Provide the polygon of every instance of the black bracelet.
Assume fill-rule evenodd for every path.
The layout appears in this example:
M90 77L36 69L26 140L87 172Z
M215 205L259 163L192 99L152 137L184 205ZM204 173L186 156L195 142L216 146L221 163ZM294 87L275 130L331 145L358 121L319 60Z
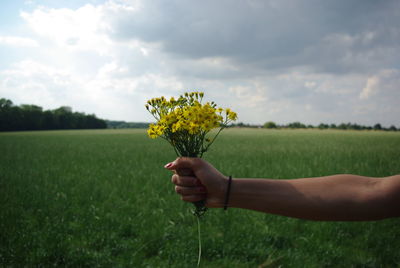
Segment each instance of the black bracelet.
M228 184L227 189L225 200L224 205L224 210L227 210L228 206L229 199L231 186L232 180L232 176L229 176Z

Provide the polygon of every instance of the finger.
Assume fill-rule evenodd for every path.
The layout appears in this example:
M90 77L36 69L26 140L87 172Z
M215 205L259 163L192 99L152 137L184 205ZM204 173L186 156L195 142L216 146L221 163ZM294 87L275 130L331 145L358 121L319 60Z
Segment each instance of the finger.
M174 161L169 163L164 166L165 168L170 170L185 169L190 169L194 171L196 171L194 169L201 163L201 159L192 157L179 157Z
M191 195L185 196L181 196L181 199L184 201L193 203L194 202L201 201L205 199L206 199L206 195L204 194L198 194L196 195Z
M200 181L195 177L185 176L180 176L176 174L174 174L171 179L172 183L173 183L176 185L190 187L198 186L202 185Z
M207 192L206 188L202 186L196 187L189 187L175 186L175 191L179 194L183 196L195 195L200 194L204 194Z

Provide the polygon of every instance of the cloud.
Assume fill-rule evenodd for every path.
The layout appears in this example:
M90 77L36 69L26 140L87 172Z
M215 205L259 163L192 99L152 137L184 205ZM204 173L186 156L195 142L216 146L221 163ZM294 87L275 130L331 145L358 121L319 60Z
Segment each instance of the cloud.
M28 60L25 60L14 64L10 69L2 70L0 74L1 81L0 86L0 92L4 95L13 100L22 100L26 103L32 102L37 104L44 103L48 107L54 108L58 105L62 106L62 102L67 100L72 93L78 90L74 87L76 83L71 75L67 72L63 70L56 70L50 67L40 63Z
M20 55L13 63L0 68L0 93L16 102L33 103L50 108L68 105L80 111L93 112L105 118L133 121L151 121L143 106L146 100L160 95L175 96L192 89L205 91L207 99L216 101L220 106L234 108L242 122L263 123L270 120L282 123L301 121L308 124L351 122L366 124L382 123L400 125L398 107L399 63L400 36L398 11L400 7L400 1L360 1L352 0L344 2L250 0L246 1L210 0L191 2L180 0L162 1L126 0L109 0L98 4L84 4L77 8L58 8L31 3L32 10L19 13L30 38L20 35L19 39L0 39L0 44L11 46L24 43L32 53L27 56L24 47L19 47Z
M29 38L24 37L12 36L0 36L0 45L14 46L17 47L38 47L38 45L39 45L37 41Z
M108 50L109 41L106 35L101 32L107 28L107 23L104 23L102 15L102 6L97 7L88 4L75 10L64 8L58 9L42 7L35 9L32 13L26 12L21 12L20 16L24 19L33 31L40 36L48 38L58 46L70 50L82 50L95 51L101 55L107 54Z
M99 116L103 118L123 120L130 120L135 117L140 121L152 120L143 107L149 95L155 97L166 93L174 96L179 93L178 89L182 87L181 81L174 77L149 73L134 77L126 77L125 74L128 70L120 67L115 63L106 64L100 68L95 76L78 76L67 69L59 69L33 61L23 61L15 64L10 68L0 72L0 94L18 103L31 103L43 106L47 109L53 109L65 105L70 106L79 111L94 112Z
M372 95L376 94L377 88L378 83L379 85L379 79L377 76L373 76L369 78L368 77L366 85L363 89L360 94L360 98L363 99L367 99L371 97Z
M177 0L166 3L162 1L144 2L140 9L123 12L119 16L111 15L111 27L114 37L122 39L137 39L147 42L160 44L164 52L176 56L193 59L220 57L231 61L245 72L251 66L250 71L264 71L308 66L312 71L333 73L350 72L362 72L366 70L374 70L378 67L394 64L400 60L398 56L393 57L393 51L398 50L400 30L397 26L398 21L396 13L400 5L398 1L372 2L361 3L353 0L348 3L311 1L246 1L204 1L192 3Z
M395 69L386 69L379 72L378 74L368 77L366 84L359 95L360 99L365 99L363 100L369 99L377 95L389 96L393 97L394 96L400 97L400 71Z

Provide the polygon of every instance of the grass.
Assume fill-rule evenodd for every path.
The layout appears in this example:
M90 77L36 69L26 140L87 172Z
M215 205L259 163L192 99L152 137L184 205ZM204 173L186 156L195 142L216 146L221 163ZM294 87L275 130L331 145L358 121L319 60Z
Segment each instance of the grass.
M149 140L143 130L97 130L93 131L57 131L2 133L0 139L0 266L127 267L195 267L197 260L197 229L195 217L190 214L191 205L181 202L173 190L169 173L162 166L175 158L172 148L162 140ZM317 222L294 219L237 209L221 210L209 210L202 220L203 254L202 267L397 267L400 262L400 237L399 218L373 222ZM369 176L386 176L400 173L400 134L395 132L292 130L230 129L225 131L204 157L224 173L239 177L299 178L344 173L351 173Z

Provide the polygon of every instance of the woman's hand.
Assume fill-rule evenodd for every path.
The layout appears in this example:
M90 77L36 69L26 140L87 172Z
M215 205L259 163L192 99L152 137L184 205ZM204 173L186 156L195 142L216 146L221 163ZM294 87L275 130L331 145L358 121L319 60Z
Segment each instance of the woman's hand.
M195 202L203 200L206 200L206 207L212 208L223 207L224 203L225 194L227 186L227 177L222 174L209 163L199 158L193 158L181 157L168 164L164 167L176 173L172 177L172 181L175 185L175 191L181 195L181 199L188 202ZM184 176L178 174L177 170L184 170L187 169L191 170L194 175Z

